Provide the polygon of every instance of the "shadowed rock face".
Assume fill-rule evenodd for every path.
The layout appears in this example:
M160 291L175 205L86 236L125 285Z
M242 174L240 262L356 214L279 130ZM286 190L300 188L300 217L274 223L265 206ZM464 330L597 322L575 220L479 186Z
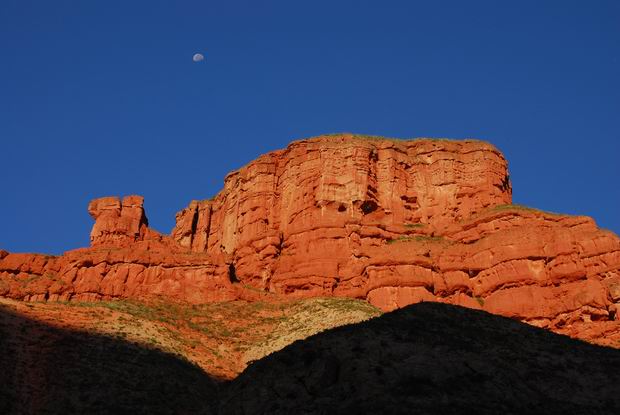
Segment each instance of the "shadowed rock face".
M437 303L421 303L401 309L366 322L334 329L296 343L252 365L226 388L219 413L234 414L266 413L275 414L315 414L319 413L358 414L366 413L407 414L413 413L452 414L474 413L479 414L567 414L611 414L620 411L618 384L620 380L620 351L591 345L485 312Z
M177 224L170 235L162 235L148 228L141 196L95 199L88 208L95 221L91 235L92 247L68 252L60 257L0 252L0 296L33 301L90 300L160 296L197 303L244 298L338 296L364 299L386 311L423 301L438 301L486 310L546 328L617 347L620 343L620 240L614 233L599 229L591 218L547 213L510 204L512 191L505 159L493 145L476 140L394 140L338 135L295 141L285 149L268 153L226 177L223 191L210 201L195 201L177 214Z

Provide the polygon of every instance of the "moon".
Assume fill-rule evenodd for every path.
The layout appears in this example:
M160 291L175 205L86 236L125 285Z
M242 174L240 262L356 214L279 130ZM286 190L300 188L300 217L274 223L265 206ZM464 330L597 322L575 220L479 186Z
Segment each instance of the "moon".
M193 62L200 62L204 60L205 58L203 54L199 53L195 53L192 58Z

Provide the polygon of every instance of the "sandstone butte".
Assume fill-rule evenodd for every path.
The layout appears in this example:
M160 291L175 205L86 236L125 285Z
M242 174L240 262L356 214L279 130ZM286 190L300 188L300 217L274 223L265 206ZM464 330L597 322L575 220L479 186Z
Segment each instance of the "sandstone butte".
M223 190L211 200L193 201L176 215L176 226L168 236L149 229L141 196L107 197L93 200L87 208L95 222L90 237L92 246L66 252L61 256L0 252L0 296L27 301L94 301L121 298L144 299L157 296L196 304L239 299L280 301L289 298L336 296L363 299L386 311L423 301L444 302L484 310L583 339L617 347L620 336L620 239L612 232L598 228L590 217L555 214L512 205L512 190L506 160L492 144L475 140L458 141L429 139L397 140L340 134L295 141L285 149L268 153L226 176Z

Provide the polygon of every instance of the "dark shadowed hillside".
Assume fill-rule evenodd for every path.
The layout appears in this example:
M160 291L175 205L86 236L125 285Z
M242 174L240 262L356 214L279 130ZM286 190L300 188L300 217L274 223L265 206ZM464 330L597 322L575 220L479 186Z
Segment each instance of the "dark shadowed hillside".
M0 413L9 414L209 414L216 403L217 384L197 367L173 355L110 337L56 328L23 317L1 306L0 311Z
M488 414L515 413L601 414L620 413L620 351L591 345L485 312L437 303L422 303L401 309L366 322L334 329L298 342L253 364L231 384L219 410L224 414L243 414L266 413L274 414L329 413L353 414L386 413Z
M177 356L111 336L58 328L50 321L45 323L25 317L6 307L0 309L0 413L5 414L142 414L408 414L415 413L454 414L502 414L506 413L575 414L620 413L620 351L592 345L485 312L437 303L420 303L364 322L329 330L299 341L252 364L235 381L217 384L206 372Z

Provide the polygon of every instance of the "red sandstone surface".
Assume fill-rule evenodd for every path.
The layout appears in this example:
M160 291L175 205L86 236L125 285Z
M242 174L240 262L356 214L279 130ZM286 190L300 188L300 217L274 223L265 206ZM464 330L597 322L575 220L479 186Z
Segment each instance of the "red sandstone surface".
M505 158L492 144L473 140L391 140L337 134L294 142L285 149L268 153L225 177L224 189L211 200L192 202L177 214L177 224L169 236L149 229L141 196L100 198L90 202L89 211L94 220L90 247L70 251L58 257L0 251L0 296L27 301L92 301L119 298L141 299L159 295L196 304L239 299L339 296L364 299L386 311L421 301L438 301L482 309L581 338L618 347L620 338L620 240L616 234L598 228L592 218L554 214L510 205L512 191Z

